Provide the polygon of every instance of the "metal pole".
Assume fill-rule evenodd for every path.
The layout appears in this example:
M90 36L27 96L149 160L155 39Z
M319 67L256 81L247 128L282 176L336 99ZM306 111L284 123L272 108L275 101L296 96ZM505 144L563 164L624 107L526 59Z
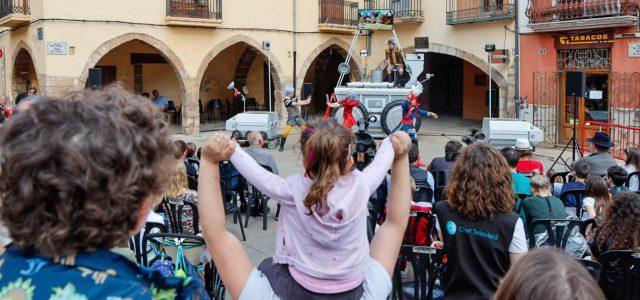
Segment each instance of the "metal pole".
M272 110L272 93L271 76L270 57L270 49L267 50L268 58L268 90L269 108L270 113Z
M519 42L519 1L515 1L514 6L515 4L515 13L516 13L514 29L514 67L515 93L514 93L516 101L516 118L520 118L520 73L520 64L519 53L520 49Z
M352 53L355 47L355 43L356 43L360 35L360 30L356 30L349 49L348 52L347 56L345 60L345 63L349 63L352 56ZM336 87L340 87L341 86L343 81L346 74L341 73L337 82Z
M489 118L493 117L492 116L492 69L491 64L492 66L491 58L492 52L489 52L489 84L488 82L489 90L488 94L489 98Z

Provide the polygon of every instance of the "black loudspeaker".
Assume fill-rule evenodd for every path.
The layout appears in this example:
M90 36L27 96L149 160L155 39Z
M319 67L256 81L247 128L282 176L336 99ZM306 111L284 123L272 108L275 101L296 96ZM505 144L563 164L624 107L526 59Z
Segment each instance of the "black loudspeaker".
M586 72L566 71L566 96L585 97L586 89Z
M101 68L90 68L86 86L89 88L93 89L97 89L101 88L102 84L102 72Z
M428 49L429 47L429 41L428 37L415 37L414 40L414 44L416 49Z
M302 98L300 99L306 99L310 96L312 95L313 85L312 83L303 83L302 90Z

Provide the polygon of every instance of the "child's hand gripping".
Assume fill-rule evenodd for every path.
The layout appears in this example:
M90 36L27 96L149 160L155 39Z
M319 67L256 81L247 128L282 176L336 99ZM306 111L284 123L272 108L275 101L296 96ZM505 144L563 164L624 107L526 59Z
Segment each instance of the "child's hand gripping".
M216 164L222 161L228 160L234 152L237 144L236 144L235 140L231 140L230 136L228 134L220 133L214 133L209 139L206 145L203 147L202 156L205 161Z
M397 159L407 155L411 147L412 143L411 139L407 133L402 131L394 132L390 137L393 147L396 160Z

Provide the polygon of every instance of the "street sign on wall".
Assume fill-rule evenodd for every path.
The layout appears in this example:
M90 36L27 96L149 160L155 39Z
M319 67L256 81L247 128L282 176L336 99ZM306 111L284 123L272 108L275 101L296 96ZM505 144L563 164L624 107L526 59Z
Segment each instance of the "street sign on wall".
M49 55L67 55L68 53L68 47L66 42L56 41L47 41L46 44L46 54Z
M491 53L491 63L494 64L504 64L509 62L509 53L508 49L496 49L495 51Z

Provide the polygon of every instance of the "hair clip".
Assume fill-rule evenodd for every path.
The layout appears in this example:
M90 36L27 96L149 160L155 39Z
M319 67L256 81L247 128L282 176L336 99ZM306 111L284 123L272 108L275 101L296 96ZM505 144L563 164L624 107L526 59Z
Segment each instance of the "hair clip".
M308 157L309 162L310 162L314 161L315 155L315 148L312 146L311 145L309 152L309 159Z

